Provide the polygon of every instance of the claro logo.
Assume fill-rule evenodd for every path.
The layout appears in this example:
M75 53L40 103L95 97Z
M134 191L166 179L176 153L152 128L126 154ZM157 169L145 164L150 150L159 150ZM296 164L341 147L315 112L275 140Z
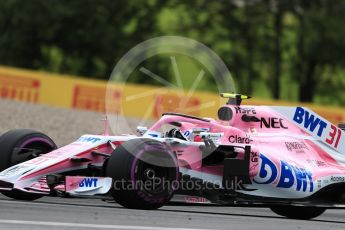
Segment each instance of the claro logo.
M235 135L231 135L230 137L229 135L229 142L232 143L246 144L250 144L253 140L249 138L251 137L243 137Z

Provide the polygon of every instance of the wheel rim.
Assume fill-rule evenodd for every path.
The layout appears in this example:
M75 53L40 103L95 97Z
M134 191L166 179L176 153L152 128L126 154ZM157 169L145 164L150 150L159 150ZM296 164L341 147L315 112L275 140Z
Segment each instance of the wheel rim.
M136 168L136 182L139 183L140 189L146 193L152 195L159 195L168 191L170 192L172 189L172 184L175 179L174 177L175 173L175 168L170 168L162 167L150 164L146 162L139 161Z

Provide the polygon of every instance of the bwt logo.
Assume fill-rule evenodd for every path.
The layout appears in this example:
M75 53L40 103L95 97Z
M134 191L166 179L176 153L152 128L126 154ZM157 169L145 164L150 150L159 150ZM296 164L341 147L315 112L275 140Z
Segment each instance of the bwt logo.
M258 174L254 181L258 184L273 184L277 179L278 181L276 187L281 188L292 188L296 184L295 191L301 191L306 192L308 187L310 192L313 192L314 188L312 176L311 172L305 169L299 168L291 165L284 161L280 161L280 172L278 172L278 167L269 159L262 154L260 154L261 166Z
M293 120L300 125L303 125L305 129L306 129L321 138L322 138L325 130L327 130L328 124L328 123L324 121L320 118L312 114L308 111L300 107L297 107L294 116ZM330 127L330 131L326 137L323 141L330 145L336 149L340 146L339 145L342 135L342 133L341 129L337 128L335 125L331 124Z
M97 187L98 179L96 178L87 178L83 179L81 183L80 182L79 187L84 188L92 188Z
M324 131L327 127L327 123L319 118L316 118L315 116L304 109L300 107L297 107L296 110L293 120L299 124L305 126L303 127L314 133L315 131L319 137L322 137L322 135Z
M78 139L78 142L84 142L95 143L101 140L101 138L89 137L82 137Z

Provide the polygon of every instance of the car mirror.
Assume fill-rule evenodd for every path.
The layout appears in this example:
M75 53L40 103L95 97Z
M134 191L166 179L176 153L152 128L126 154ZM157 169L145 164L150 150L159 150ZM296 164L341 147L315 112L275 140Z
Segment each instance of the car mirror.
M136 131L142 136L143 135L148 131L148 128L147 127L139 126L138 126Z

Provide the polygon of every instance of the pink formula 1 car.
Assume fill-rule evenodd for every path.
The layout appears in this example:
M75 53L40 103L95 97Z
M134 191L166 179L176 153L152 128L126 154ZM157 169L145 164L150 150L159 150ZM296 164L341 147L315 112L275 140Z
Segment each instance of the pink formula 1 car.
M319 216L327 209L345 208L345 134L342 130L308 109L300 107L241 106L242 99L247 99L247 96L234 94L221 94L230 100L218 110L218 119L202 118L179 114L167 113L150 128L138 127L138 135L84 135L74 142L59 149L47 135L30 130L11 130L0 137L1 160L0 165L0 192L9 197L24 200L34 200L44 196L85 197L112 197L117 202L125 207L139 209L156 209L170 201L174 194L202 197L214 203L231 206L268 207L278 214L289 218L310 219Z

